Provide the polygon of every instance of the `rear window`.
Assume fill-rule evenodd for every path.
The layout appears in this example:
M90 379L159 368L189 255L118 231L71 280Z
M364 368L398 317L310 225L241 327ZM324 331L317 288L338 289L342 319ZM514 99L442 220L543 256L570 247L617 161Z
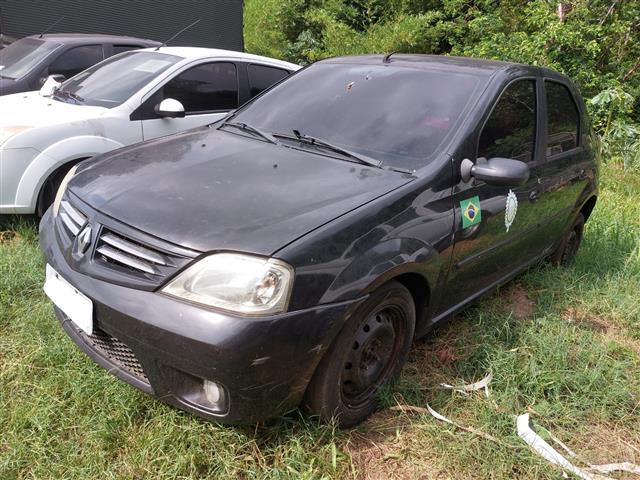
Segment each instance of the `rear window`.
M279 81L289 75L288 71L283 69L267 66L250 64L248 67L248 75L250 87L250 94L252 98Z
M319 63L297 73L248 105L239 112L236 119L271 133L291 134L293 130L324 140L399 168L417 169L427 164L457 125L463 112L474 98L482 77L457 73L416 69L390 65L366 65Z
M116 54L123 53L128 51L141 49L146 47L136 45L113 45L113 51L114 55Z

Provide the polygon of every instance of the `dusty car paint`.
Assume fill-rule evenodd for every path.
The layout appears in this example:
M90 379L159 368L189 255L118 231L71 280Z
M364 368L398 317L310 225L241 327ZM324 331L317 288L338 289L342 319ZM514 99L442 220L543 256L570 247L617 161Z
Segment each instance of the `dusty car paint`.
M295 267L295 280L287 313L255 319L208 310L158 294L158 290L176 271L144 276L117 269L94 253L78 259L70 253L75 240L49 211L41 225L41 244L47 260L59 273L96 302L96 318L101 329L128 345L146 371L146 383L132 377L126 368L115 368L115 375L164 400L210 419L233 423L258 420L285 412L299 403L322 355L337 337L352 312L373 290L395 278L411 291L417 312L416 336L424 335L436 324L552 253L579 212L588 219L597 197L597 164L589 124L583 123L578 148L558 157L546 156L544 77L560 81L574 93L581 116L585 118L584 104L575 88L563 77L548 70L506 63L398 54L393 61L405 68L466 71L478 76L483 84L464 120L431 163L410 172L380 169L267 143L246 136L204 128L122 150L83 165L70 183L66 199L94 225L94 247L105 228L172 256L178 271L204 255L227 250L255 253L280 259ZM530 177L523 185L493 186L475 180L463 181L460 171L463 159L477 159L478 135L503 89L518 77L536 80L538 112L535 158L529 163ZM190 376L220 380L231 394L228 412L209 412L189 402ZM114 365L58 311L67 332L88 354L107 369ZM380 65L380 55L327 60L338 68L343 64ZM476 198L482 219L463 222L463 207ZM505 208L517 198L515 217L505 224Z

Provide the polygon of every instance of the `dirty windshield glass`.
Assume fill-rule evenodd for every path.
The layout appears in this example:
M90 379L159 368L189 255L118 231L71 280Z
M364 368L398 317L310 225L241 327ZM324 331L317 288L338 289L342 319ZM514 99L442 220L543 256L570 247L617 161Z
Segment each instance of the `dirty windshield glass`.
M47 42L32 38L24 38L14 42L0 51L0 76L5 78L14 79L19 79L25 75L60 45L53 42Z
M293 130L321 139L349 150L381 161L386 165L400 168L417 169L427 164L454 129L463 112L478 89L479 80L473 76L455 73L393 66L320 63L307 68L284 82L239 112L234 121L243 122L270 133L291 135Z
M129 52L114 56L82 72L64 83L54 95L55 99L86 105L100 106L112 108L121 104L157 76L176 63L182 60L182 57L149 51L140 51L136 52Z

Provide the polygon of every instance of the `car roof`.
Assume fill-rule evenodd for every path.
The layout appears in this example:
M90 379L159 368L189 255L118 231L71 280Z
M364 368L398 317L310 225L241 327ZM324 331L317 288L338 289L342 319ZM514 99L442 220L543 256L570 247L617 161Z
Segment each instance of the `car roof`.
M489 76L497 71L515 67L528 67L524 65L510 62L462 57L436 55L416 54L410 54L392 53L388 59L388 63L383 62L385 55L368 55L337 57L324 60L318 63L337 63L371 65L389 65L400 66L419 69L445 69L451 71L463 71L467 72L472 71L480 75Z
M34 38L64 44L85 44L88 42L95 41L103 43L115 43L117 44L130 42L137 43L143 43L152 46L160 45L161 43L154 40L138 38L136 37L115 35L101 34L66 33L65 33L48 33L41 36L39 35L32 35L26 38Z
M196 59L215 57L248 61L254 61L273 65L292 70L299 70L300 66L292 63L267 57L229 50L209 48L197 47L166 46L159 49L158 52L182 57L186 59ZM145 51L156 51L156 48L146 48Z

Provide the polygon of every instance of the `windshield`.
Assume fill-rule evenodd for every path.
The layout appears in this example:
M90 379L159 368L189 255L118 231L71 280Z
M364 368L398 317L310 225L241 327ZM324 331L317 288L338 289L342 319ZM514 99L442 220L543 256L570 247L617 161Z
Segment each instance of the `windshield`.
M24 38L14 42L0 51L0 76L4 78L15 79L20 79L52 52L61 45L53 42L40 40L32 38Z
M85 105L100 106L108 108L119 106L153 79L173 65L182 60L182 57L150 51L137 51L119 54L91 67L66 81L62 85L54 94L54 98L64 101L69 101Z
M318 63L298 73L241 110L234 119L273 134L290 134L295 129L301 134L315 137L380 161L389 166L408 169L417 169L425 166L454 128L479 86L479 78L470 75L389 65L366 65Z

